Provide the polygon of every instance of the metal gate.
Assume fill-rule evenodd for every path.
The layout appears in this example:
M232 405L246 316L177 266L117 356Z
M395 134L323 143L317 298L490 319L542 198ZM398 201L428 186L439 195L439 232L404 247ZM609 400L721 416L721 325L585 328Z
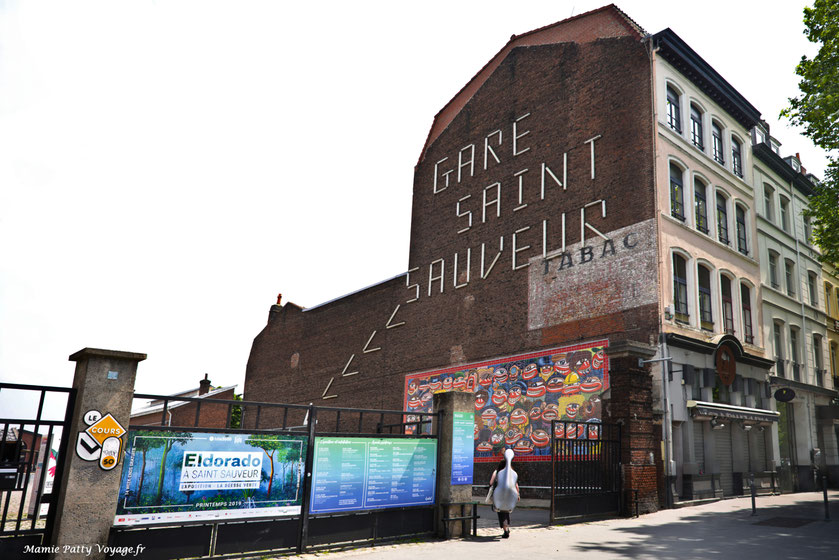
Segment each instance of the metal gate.
M619 514L621 510L621 498L620 425L612 424L564 422L554 420L551 427L552 439L551 443L552 461L551 521L569 518Z
M49 544L56 514L51 498L58 495L60 482L69 441L69 426L75 398L75 389L58 387L0 383L0 408L5 414L0 419L0 506L0 558L13 558L22 556L26 546L39 546Z
M411 439L437 440L437 432L430 429L437 414L361 409L353 409L199 398L135 394L135 399L149 399L158 403L159 421L154 425L131 425L129 430L152 430L156 432L216 432L242 437L246 434L285 435L303 439L307 448L302 486L302 503L299 514L257 516L244 519L206 519L199 521L172 521L144 526L116 526L111 529L109 547L135 547L142 544L155 543L154 547L143 550L142 558L166 559L187 557L204 558L232 558L245 556L285 554L349 544L374 543L391 539L431 534L434 530L434 505L311 514L309 504L312 484L315 438L336 437L350 441L354 438ZM212 418L221 419L221 427L207 427ZM434 470L439 474L439 463Z

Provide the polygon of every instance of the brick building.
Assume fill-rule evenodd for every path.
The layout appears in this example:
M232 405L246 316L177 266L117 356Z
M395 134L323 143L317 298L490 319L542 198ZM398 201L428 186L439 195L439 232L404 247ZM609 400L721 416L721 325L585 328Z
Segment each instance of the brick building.
M233 400L236 386L218 387L213 389L206 373L204 377L199 383L199 387L171 395L164 414L164 399L151 400L145 407L132 412L130 422L132 426L147 426L160 425L209 428L225 428L228 416L228 405L223 403L199 403L193 400L179 400L179 398L191 398Z
M740 242L756 245L748 137L760 114L669 29L652 37L613 5L514 37L437 113L415 169L408 272L326 303L305 309L292 303L271 306L266 327L255 337L247 368L244 399L291 403L427 411L433 391L460 390L476 393L476 485L504 446L514 447L524 479L539 484L545 472L544 431L550 420L622 423L621 458L627 495L638 489L641 511L651 511L675 499L711 494L737 493L734 481L750 468L739 458L724 464L709 458L710 471L697 466L694 434L715 430L718 415L749 416L748 425L771 425L778 417L765 398L731 401L731 392L766 395L771 361L764 356L758 315L746 317L744 309L758 310L760 271L757 259ZM705 183L707 202L721 199L723 212L698 226L685 209L684 184ZM668 119L676 114L687 123L689 107L699 108L709 147L699 152L688 129L674 129ZM692 266L683 298L674 281L675 256ZM664 366L639 363L654 356L674 362L666 376ZM726 244L715 235L723 226L733 233ZM716 386L722 386L729 403L715 402ZM714 146L733 157L714 162ZM713 434L700 444L713 455ZM680 390L683 381L696 390L695 398ZM713 302L706 298L706 281L713 284ZM677 94L678 114L672 111L671 90ZM674 191L683 198L674 212ZM705 314L711 304L718 322Z

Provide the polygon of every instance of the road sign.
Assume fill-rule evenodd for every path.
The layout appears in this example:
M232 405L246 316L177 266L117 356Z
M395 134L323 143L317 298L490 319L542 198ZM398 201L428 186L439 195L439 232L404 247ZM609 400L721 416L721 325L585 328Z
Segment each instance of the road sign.
M89 461L94 461L98 460L101 454L101 446L95 439L85 432L79 432L76 447L76 453L82 460Z
M126 431L113 417L109 412L103 417L86 429L86 432L96 440L101 446L105 440L111 437L120 438Z

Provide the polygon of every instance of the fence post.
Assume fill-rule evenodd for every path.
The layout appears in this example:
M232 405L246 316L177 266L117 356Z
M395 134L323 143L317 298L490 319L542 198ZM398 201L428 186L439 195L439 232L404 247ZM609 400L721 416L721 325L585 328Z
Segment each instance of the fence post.
M468 418L474 427L474 395L470 393L456 392L436 393L433 398L433 410L437 413L442 413L437 421L438 449L437 498L439 515L436 531L439 536L446 534L451 537L463 536L462 523L453 524L450 531L446 531L444 518L459 517L459 508L456 504L464 502L472 502L472 474L473 456L468 456L468 474L465 480L453 480L453 467L462 467L465 461L463 453L473 454L473 429L458 424L458 434L455 429L456 423ZM464 430L468 432L468 441L464 442L457 435L461 435Z
M298 554L304 553L306 549L308 538L309 509L312 479L313 463L317 418L317 408L310 405L308 417L308 436L307 453L304 472L305 472L301 507L300 526L297 550Z
M116 510L122 469L120 465L126 436L118 428L128 429L138 363L146 358L145 354L86 348L68 357L76 363L73 386L77 393L69 429L62 437L69 439L62 473L58 494L52 507L57 508L50 544L58 547L59 552L51 554L52 559L78 558L78 553L63 552L63 545L83 545L92 547L86 558L97 560L106 558L102 547L106 546Z

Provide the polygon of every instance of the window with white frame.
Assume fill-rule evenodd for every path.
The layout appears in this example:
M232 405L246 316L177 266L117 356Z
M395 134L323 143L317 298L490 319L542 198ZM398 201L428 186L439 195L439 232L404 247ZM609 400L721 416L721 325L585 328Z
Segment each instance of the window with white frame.
M703 112L695 103L691 103L690 108L691 141L695 147L696 147L704 152L704 141L703 126L702 122L703 118Z
M714 327L712 310L713 304L711 285L711 272L705 265L699 265L697 268L698 275L697 279L699 300L700 324L703 330L713 331Z
M673 298L674 302L675 318L677 322L685 323L689 323L688 289L687 278L687 260L681 255L673 252L673 287L674 291Z
M737 245L738 251L745 255L749 254L747 239L746 209L741 205L736 203L735 208L735 220L737 239Z
M813 337L813 359L815 382L816 385L820 386L824 386L823 374L822 349L822 339L820 335L814 334Z
M686 220L684 206L683 170L677 165L671 162L670 167L670 187L671 209L671 215L683 222Z
M789 200L782 196L779 197L780 203L780 210L781 226L783 230L789 232Z
M722 306L723 327L726 334L735 334L734 317L734 308L731 284L731 280L726 275L720 275L720 291Z
M742 153L741 148L742 144L739 140L732 136L731 140L732 150L732 172L737 176L743 178L742 159Z
M774 221L774 189L765 182L763 187L764 193L764 217L770 221Z
M808 271L808 290L810 301L811 306L818 307L817 275L811 271Z
M812 232L812 227L811 222L809 216L803 215L804 233L805 242L808 244L812 244L811 240Z
M786 291L789 296L795 296L796 291L795 288L795 266L792 260L788 259L785 259L785 271Z
M707 186L704 181L698 178L694 178L695 210L695 221L696 229L706 234L709 232L707 202Z
M776 289L780 287L779 278L779 254L775 252L770 250L769 253L769 281L771 286Z
M801 377L800 372L799 351L798 344L798 329L794 327L790 327L790 357L792 364L792 378L796 381L800 381Z
M825 295L825 311L827 315L832 315L832 308L831 310L832 305L831 301L832 301L831 295L832 289L831 285L828 283L824 283Z
M776 321L773 324L773 332L774 348L777 368L776 369L776 374L783 377L784 375L784 367L783 369L785 355L785 351L783 343L783 324Z
M728 212L727 208L728 202L726 197L720 192L716 192L716 212L718 236L718 240L722 243L728 245L730 244L728 220Z
M668 123L672 129L681 134L681 118L680 95L673 87L668 85L667 88L666 103Z
M751 306L751 291L748 285L741 283L741 309L743 324L744 339L746 343L753 344L754 342L754 337Z
M722 127L714 120L712 123L712 147L714 160L723 165L725 164L724 151Z

